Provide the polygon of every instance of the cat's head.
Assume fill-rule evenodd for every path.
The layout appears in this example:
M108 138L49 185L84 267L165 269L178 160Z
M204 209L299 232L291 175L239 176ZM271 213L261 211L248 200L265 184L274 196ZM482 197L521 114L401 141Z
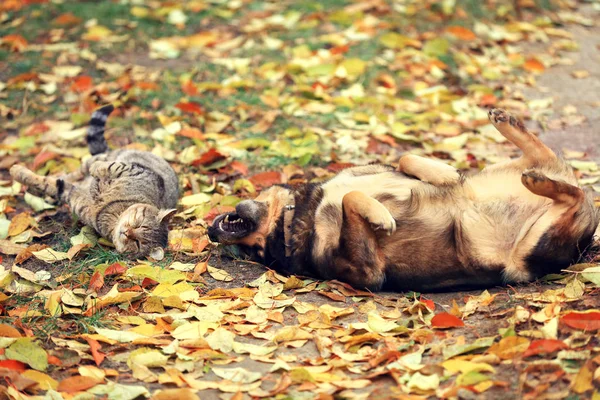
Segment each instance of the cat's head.
M134 204L124 211L119 218L113 232L113 242L118 252L126 254L131 258L141 258L149 255L158 261L164 257L164 249L168 243L168 223L175 213L176 209L161 210L154 206L146 204Z

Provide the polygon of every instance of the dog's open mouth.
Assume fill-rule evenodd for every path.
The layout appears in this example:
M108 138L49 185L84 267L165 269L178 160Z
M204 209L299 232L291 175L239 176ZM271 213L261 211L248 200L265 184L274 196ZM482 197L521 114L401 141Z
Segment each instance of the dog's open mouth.
M246 236L255 230L255 224L248 219L244 219L237 213L233 212L228 214L222 215L217 217L208 231L209 237L212 241L226 243Z

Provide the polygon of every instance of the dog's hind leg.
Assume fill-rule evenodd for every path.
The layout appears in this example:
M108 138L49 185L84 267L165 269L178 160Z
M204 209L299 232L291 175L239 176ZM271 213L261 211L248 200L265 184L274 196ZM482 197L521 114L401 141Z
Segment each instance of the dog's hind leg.
M422 181L435 185L453 184L460 181L461 176L458 170L451 166L441 162L410 154L401 157L399 163L398 170L408 175L413 176Z
M543 164L547 164L558 161L555 153L548 147L536 136L528 131L525 127L522 122L501 109L491 109L488 115L490 120L497 130L506 138L520 149L523 153L522 157L511 161L507 163L498 164L498 166L505 167L507 166L516 167L522 170L535 167ZM494 168L495 166L485 168Z
M394 233L396 226L395 220L386 208L376 200L357 190L346 194L342 200L343 218L340 235L339 249L329 272L331 276L339 278L357 287L365 287L371 290L380 290L385 280L385 257L378 244L376 230L384 230L389 234Z
M553 200L542 214L531 219L531 224L525 224L516 240L510 255L507 259L505 274L509 281L525 281L536 278L548 273L557 272L561 269L576 261L589 244L596 226L598 218L591 201L587 199L582 189L563 181L551 179L539 171L531 169L523 172L521 179L524 186L534 194Z

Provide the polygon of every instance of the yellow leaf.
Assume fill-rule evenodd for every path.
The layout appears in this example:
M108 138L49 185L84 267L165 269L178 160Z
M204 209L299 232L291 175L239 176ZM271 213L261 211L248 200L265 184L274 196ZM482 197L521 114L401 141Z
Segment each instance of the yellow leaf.
M108 28L101 25L95 25L88 28L88 30L82 37L82 39L92 41L101 41L108 36L112 35L112 31Z
M212 278L216 280L221 281L229 282L233 280L233 278L229 273L224 270L213 267L209 265L208 264L207 269Z
M127 365L131 368L135 364L144 366L149 368L154 367L161 367L166 365L169 356L163 354L158 350L147 348L140 348L133 351L130 355L127 361Z
M235 334L223 328L217 328L210 334L206 337L206 341L213 350L217 350L221 351L225 353L233 351L233 346Z
M571 384L571 388L575 393L582 394L585 392L594 388L592 382L593 374L586 364L579 371L573 380Z
M34 221L28 213L20 213L11 219L10 224L8 228L8 236L15 236L25 231Z
M46 248L39 251L31 252L37 258L48 263L57 262L63 260L68 259L68 255L66 252L62 252L56 251L50 248Z
M312 334L296 326L288 326L281 329L276 332L272 339L273 342L278 343L299 340L306 340L312 338Z
M453 360L449 360L442 363L443 367L452 373L458 373L456 372L466 373L474 371L486 371L490 372L495 373L495 369L488 364L484 363L478 363L464 360L454 359Z
M23 372L22 371L21 375L29 379L36 381L38 385L41 390L50 390L48 389L56 390L58 386L58 382L46 374L35 370L27 370Z
M120 292L118 289L118 284L115 284L109 292L105 295L99 298L98 298L96 302L90 301L88 304L88 310L94 308L100 309L109 305L130 302L134 299L139 297L143 294L139 292Z
M193 322L181 325L176 328L171 334L174 338L179 340L196 339L202 337L206 334L209 329L215 329L219 326L217 322L202 321L197 322Z

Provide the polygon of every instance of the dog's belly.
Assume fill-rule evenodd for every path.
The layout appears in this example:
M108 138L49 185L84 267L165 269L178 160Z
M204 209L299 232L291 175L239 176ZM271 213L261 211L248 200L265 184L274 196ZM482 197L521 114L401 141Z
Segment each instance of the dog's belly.
M344 195L352 191L359 191L371 197L375 198L381 195L388 195L392 196L398 200L406 200L410 195L413 188L423 185L423 182L402 175L396 172L389 171L370 175L354 176L341 174L323 185L323 198L320 207L332 204L341 206Z

